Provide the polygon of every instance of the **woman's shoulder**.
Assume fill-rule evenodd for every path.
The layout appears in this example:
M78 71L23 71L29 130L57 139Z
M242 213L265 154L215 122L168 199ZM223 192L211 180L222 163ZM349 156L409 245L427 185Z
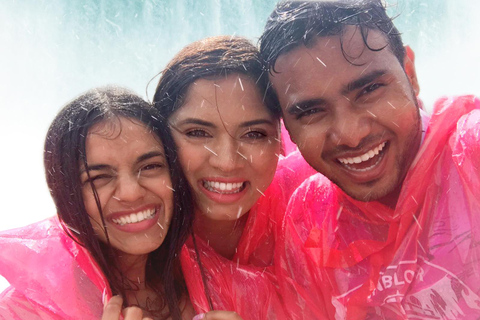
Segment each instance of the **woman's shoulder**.
M41 240L57 238L65 236L64 232L58 219L56 216L37 222L24 226L8 230L0 231L0 245L4 246L7 245L14 245L18 243L34 242L38 245L46 242L38 242Z
M0 294L0 320L9 320L13 319L20 320L38 320L45 319L38 314L36 309L34 305L21 293L13 287L9 287ZM48 319L55 320L60 320L60 318L54 318L52 317Z
M71 317L82 309L83 315L97 316L101 315L103 288L96 282L101 282L91 259L84 259L88 255L82 247L66 234L57 218L52 218L20 228L0 232L0 274L11 284L12 288L0 296L4 299L16 299L20 302L24 299L30 302L32 306L41 306L33 310L55 310L54 314L62 315L59 319L76 319ZM58 319L48 316L44 319Z

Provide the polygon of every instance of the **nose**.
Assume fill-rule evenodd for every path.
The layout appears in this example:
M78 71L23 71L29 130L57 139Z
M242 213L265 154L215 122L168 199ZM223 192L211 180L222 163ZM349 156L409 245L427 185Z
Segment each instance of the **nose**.
M242 154L240 149L241 143L232 137L230 136L222 138L215 146L204 146L210 154L209 161L210 165L221 171L226 172L230 172L242 167L244 162L246 158L246 155Z
M118 176L115 190L114 194L114 198L119 201L132 203L137 201L143 198L145 194L145 190L143 186L139 182L139 178L133 174Z
M328 135L332 143L339 146L341 145L353 148L357 147L360 143L371 131L371 116L367 110L355 110L355 106L351 106L348 108L337 109L335 113L334 118L329 129L329 133Z

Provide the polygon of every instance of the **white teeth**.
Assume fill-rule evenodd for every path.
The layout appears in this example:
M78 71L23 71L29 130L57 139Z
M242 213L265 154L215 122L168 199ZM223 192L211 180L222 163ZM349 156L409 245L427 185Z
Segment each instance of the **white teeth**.
M115 223L122 226L126 224L135 223L137 223L143 221L147 219L150 219L154 217L156 210L154 209L149 209L136 213L132 213L128 215L123 216L119 218L113 219L111 220Z
M243 182L233 183L228 183L208 181L204 180L203 183L204 187L208 190L214 192L225 194L229 194L236 193L240 192L244 184Z
M131 216L130 214L130 218L132 223L136 223L138 221L137 216L136 214L132 214Z
M356 157L342 158L338 158L338 161L343 164L358 164L362 162L366 161L372 158L377 155L382 151L386 144L386 142L384 142L372 150L370 150L364 154Z

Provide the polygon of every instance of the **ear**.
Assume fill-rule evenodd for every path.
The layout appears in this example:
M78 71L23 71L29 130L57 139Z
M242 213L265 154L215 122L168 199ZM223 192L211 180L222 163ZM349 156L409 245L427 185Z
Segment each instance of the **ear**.
M406 54L404 58L404 64L403 66L408 79L411 84L411 85L416 96L418 96L420 89L417 77L414 63L415 57L413 50L408 46L403 47L405 48Z

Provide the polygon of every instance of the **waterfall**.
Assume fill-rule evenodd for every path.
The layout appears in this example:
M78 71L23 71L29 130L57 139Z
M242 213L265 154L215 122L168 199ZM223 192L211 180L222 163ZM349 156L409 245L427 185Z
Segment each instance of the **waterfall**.
M190 42L208 36L223 34L245 35L256 42L275 3L275 0L146 0L139 1L93 0L76 1L64 0L40 1L36 0L3 0L0 15L0 80L0 100L1 116L0 131L2 154L0 161L3 182L2 203L3 218L0 230L21 226L56 214L45 181L42 161L43 141L47 128L57 112L68 101L89 88L107 84L117 84L129 87L145 97L148 81L157 75L176 52ZM400 14L395 21L405 40L416 51L416 65L421 87L421 94L428 108L439 95L448 94L480 93L480 23L477 0L399 0L389 9L394 14ZM148 97L154 93L150 87Z

